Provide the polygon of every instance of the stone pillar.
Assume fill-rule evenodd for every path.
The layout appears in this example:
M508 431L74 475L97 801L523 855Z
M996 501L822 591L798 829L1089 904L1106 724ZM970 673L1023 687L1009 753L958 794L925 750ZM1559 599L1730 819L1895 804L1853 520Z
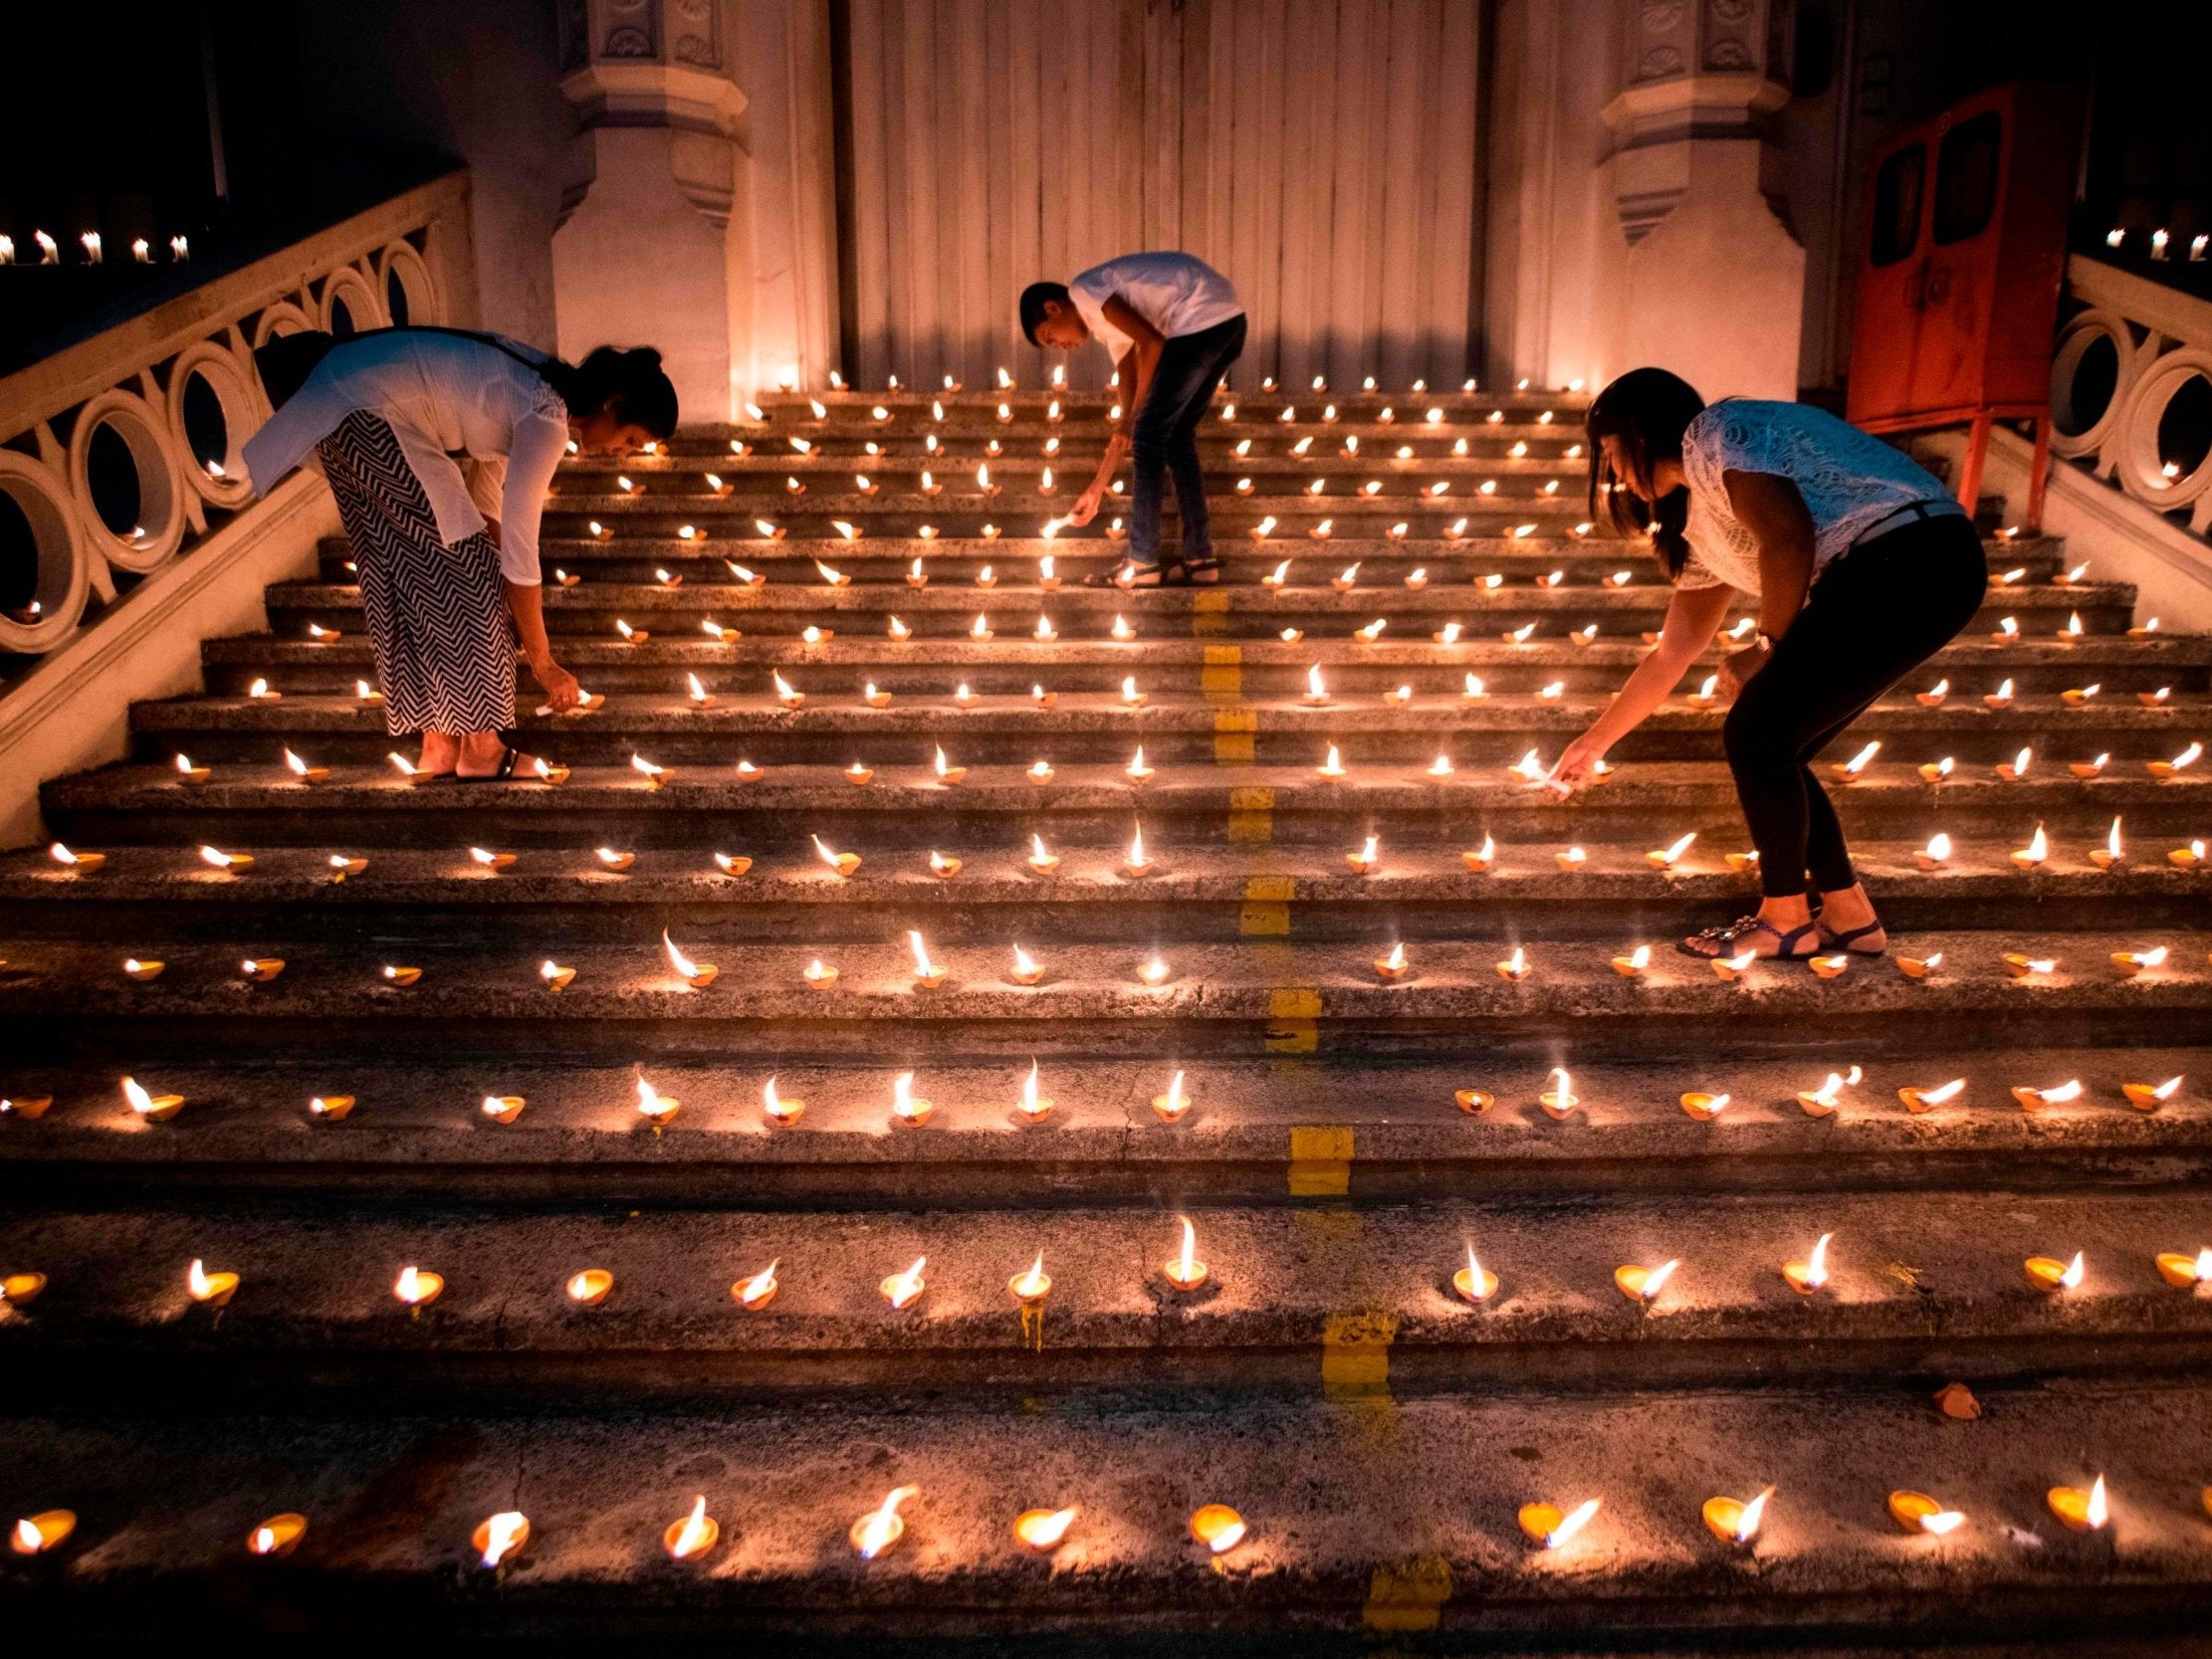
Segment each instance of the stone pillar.
M1781 79L1789 48L1789 0L1622 0L1623 88L1602 112L1612 149L1602 166L1622 238L1606 373L1650 363L1681 373L1709 399L1731 394L1790 399L1797 395L1806 257L1782 215L1779 161L1767 141L1766 118L1790 97Z
M748 103L731 77L722 0L566 0L562 10L563 89L578 121L572 172L552 249L559 350L572 360L599 343L659 346L688 422L729 420L740 398L751 298L741 281L746 173L741 122Z

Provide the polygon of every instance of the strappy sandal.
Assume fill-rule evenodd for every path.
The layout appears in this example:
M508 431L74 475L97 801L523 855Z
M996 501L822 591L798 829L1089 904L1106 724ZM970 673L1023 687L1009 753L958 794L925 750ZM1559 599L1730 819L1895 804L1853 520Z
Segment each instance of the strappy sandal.
M511 745L505 745L499 764L491 774L461 774L457 770L450 775L453 781L466 784L474 784L515 781L517 765L524 757L521 751Z
M1886 932L1884 925L1878 920L1870 925L1838 933L1822 929L1822 942L1830 950L1841 950L1854 955L1878 957L1886 953L1886 940L1881 946L1862 947L1855 942L1873 934Z
M1217 585L1223 578L1223 563L1218 557L1208 556L1184 561L1182 567L1185 579L1190 585L1205 586Z
M1733 923L1704 930L1679 942L1676 947L1681 953L1703 959L1713 959L1739 955L1744 938L1763 933L1777 941L1777 947L1769 959L1803 961L1817 953L1819 947L1817 937L1812 948L1800 951L1796 943L1816 934L1817 923L1811 922L1785 933L1754 914L1740 917Z
M1131 560L1123 563L1109 573L1093 573L1082 578L1085 586L1118 589L1153 588L1174 585L1180 580L1186 580L1181 564L1160 561L1142 562Z

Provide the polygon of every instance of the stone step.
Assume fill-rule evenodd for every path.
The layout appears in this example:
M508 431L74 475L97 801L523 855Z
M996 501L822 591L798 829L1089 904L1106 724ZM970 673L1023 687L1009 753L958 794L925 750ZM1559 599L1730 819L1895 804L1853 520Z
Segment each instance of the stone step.
M1783 1057L1735 1056L1726 1040L1659 1047L1617 1061L1562 1055L1472 1056L1438 1064L1328 1052L1256 1066L1178 1054L1059 1059L1039 1073L1039 1094L1056 1104L1041 1125L1018 1114L1027 1056L988 1065L934 1062L916 1076L933 1113L920 1128L892 1116L896 1059L653 1061L651 1087L682 1104L678 1118L654 1135L636 1113L638 1062L530 1057L256 1056L249 1064L149 1054L126 1036L95 1062L9 1063L0 1090L54 1104L34 1122L14 1113L0 1130L0 1178L22 1203L88 1202L177 1192L265 1191L463 1203L983 1209L1046 1214L1068 1204L1245 1203L1690 1196L1749 1191L1799 1195L1810 1218L1827 1192L2200 1191L2212 1156L2212 1052L2201 1048L1944 1050L1921 1034L1889 1032L1880 1047L1811 1030ZM181 1115L149 1130L118 1090L122 1074L186 1099ZM1557 1122L1540 1107L1554 1058L1571 1058L1577 1112ZM1896 1092L1958 1079L1965 1087L1941 1105L1909 1113ZM479 1107L488 1092L520 1095L528 1104L511 1124L487 1123ZM2085 1085L2080 1098L2021 1110L2013 1089L2052 1090L2073 1080ZM1700 1122L1678 1108L1691 1088L1731 1096L1720 1116ZM1798 1097L1862 1071L1819 1118ZM342 1123L319 1120L310 1102L341 1092L355 1101ZM2153 1111L2133 1107L2124 1085L2156 1087L2183 1080ZM1171 1124L1156 1107L1180 1069L1187 1108ZM800 1117L772 1125L764 1106L770 1082ZM1471 1088L1494 1103L1472 1115L1456 1099Z
M548 995L540 970L547 951L504 941L457 944L428 918L413 937L382 946L280 941L288 968L269 984L243 980L240 948L176 940L143 939L130 954L167 964L157 981L132 982L107 942L0 938L0 1032L24 1060L95 1054L125 1040L151 1053L240 1055L296 1042L329 1053L437 1045L457 1054L534 1046L557 1053L841 1055L880 1047L891 1019L914 1055L1094 1053L1101 1042L1169 1052L1253 1056L1355 1050L1436 1057L1480 1042L1502 1052L1561 1052L1561 1021L1574 1021L1573 1048L1597 1057L1734 1022L1747 1045L1793 1043L1811 1026L1839 1039L1885 1041L1900 1022L1951 1047L2036 1043L2102 1047L2167 1040L2178 1022L2203 1021L2212 1004L2202 932L2142 928L2124 933L2034 930L1915 933L1902 947L1942 962L1928 978L1911 978L1891 959L1860 959L1832 980L1794 963L1756 964L1733 984L1656 938L1650 970L1630 979L1608 964L1638 941L1532 943L1527 978L1509 983L1498 970L1503 941L1420 941L1405 976L1389 983L1376 967L1403 938L1385 925L1366 942L1257 936L1226 944L1165 937L1149 947L1055 939L930 942L946 982L922 989L907 942L888 927L879 942L829 945L796 932L787 943L713 939L692 948L722 972L716 988L696 992L673 974L649 925L631 944L580 942L557 953L577 976L560 995ZM2112 955L2166 947L2168 960L2131 978L2111 967ZM1035 988L1012 980L1012 944L1028 944L1046 975ZM2009 951L2058 964L2051 973L2016 979L2001 958ZM826 986L803 978L811 959L838 971ZM389 983L391 966L421 968L420 983Z
M1322 706L1245 691L1233 707L1136 676L1143 706L1133 709L1114 691L1057 691L1049 709L1030 696L997 691L963 709L942 685L869 707L863 686L838 694L813 677L806 708L782 709L760 668L668 671L669 689L625 693L619 706L561 726L558 757L572 766L624 766L638 749L664 764L721 767L744 757L761 766L801 763L845 752L872 766L912 754L928 767L941 743L970 765L1025 767L1041 757L1057 764L1128 762L1140 742L1153 765L1214 764L1231 735L1240 759L1280 766L1322 762L1333 743L1348 764L1449 761L1480 770L1516 765L1531 747L1554 754L1598 718L1605 699L1588 694L1547 698L1503 685L1474 702L1438 689L1399 706L1345 687ZM1914 765L1951 757L1955 770L1991 776L2030 749L2030 774L2107 756L2105 774L2153 777L2212 729L2212 710L2202 694L2187 693L2154 710L2115 694L2076 711L2045 696L1991 712L1964 698L1960 707L1929 710L1903 699L1870 710L1821 753L1841 765L1871 742ZM318 764L385 768L392 745L381 708L352 696L288 692L278 699L216 696L140 705L130 717L138 756L159 764L181 747L196 761L277 766L288 743ZM1677 707L1648 722L1613 752L1613 764L1719 759L1726 710ZM692 674L713 701L702 708L680 691ZM2174 777L2203 765L2201 750Z
M1057 870L1039 875L1027 839L945 822L940 848L869 849L853 880L831 878L805 836L763 827L730 844L751 866L733 877L700 848L647 848L616 874L588 846L504 843L488 851L512 862L489 869L464 844L432 849L345 842L367 867L337 883L324 849L223 842L254 862L242 880L215 874L191 845L118 846L96 873L79 875L38 850L0 856L0 893L14 936L102 940L137 950L151 940L232 942L264 953L304 934L319 943L427 936L458 924L543 947L629 938L663 925L693 937L875 942L913 926L946 942L1025 937L1148 945L1165 938L1223 941L1259 934L1367 942L1384 931L1404 939L1666 940L1702 917L1756 904L1756 881L1695 844L1662 871L1629 848L1596 847L1571 874L1557 865L1558 846L1500 846L1487 872L1469 873L1458 844L1379 825L1376 863L1363 874L1351 867L1365 837L1331 850L1191 845L1147 833L1148 874L1127 873L1128 840L1048 842ZM1871 841L1853 852L1890 927L1905 934L1927 931L2082 930L2124 916L2135 928L2203 929L2212 923L2212 884L2149 850L2101 870L2080 843L2060 840L2037 871L2017 869L2006 842L1957 839L1941 867L1920 869L1921 844ZM931 850L961 861L950 878L930 863Z
M9 1420L11 1498L25 1513L70 1505L80 1530L9 1602L27 1636L282 1628L301 1637L419 1639L426 1628L489 1633L525 1620L540 1640L768 1635L787 1644L914 1638L1033 1643L1041 1626L1068 1652L1280 1652L1286 1631L1315 1653L1532 1643L1551 1653L1629 1646L1709 1652L1724 1626L1728 1651L1868 1642L1883 1650L2027 1654L2073 1638L2127 1656L2189 1652L2211 1584L2195 1471L2175 1466L2176 1449L2200 1444L2206 1389L2079 1383L1985 1389L1980 1422L1945 1421L1918 1390L1726 1392L1715 1396L1283 1399L1207 1393L1079 1410L884 1403L828 1411L802 1402L753 1407L739 1424L711 1409L358 1416L239 1414L220 1422L138 1413ZM1522 1505L1595 1499L1604 1506L1577 1537L1547 1551L1515 1523ZM2073 1534L2046 1507L2049 1487L2084 1487L2104 1474L2113 1518L2102 1533ZM1926 1491L1968 1519L1944 1540L1904 1535L1886 1509L1898 1489ZM1699 1520L1711 1497L1749 1498L1776 1487L1755 1544L1724 1543ZM667 1560L664 1536L698 1495L719 1525L716 1551L689 1566ZM856 1555L847 1532L904 1484L903 1538L873 1562ZM492 1515L527 1514L531 1538L496 1573L484 1570L469 1536ZM1023 1510L1076 1507L1065 1544L1038 1559L1010 1536ZM305 1514L309 1529L291 1556L251 1561L247 1534L277 1512ZM1211 1558L1188 1525L1205 1504L1231 1505L1249 1529L1237 1547Z
M152 1375L180 1409L218 1391L227 1409L365 1388L392 1406L494 1390L507 1404L731 1394L1231 1386L1311 1389L1350 1361L1403 1394L1481 1390L1941 1385L1946 1380L2200 1373L2212 1356L2212 1300L2172 1285L2155 1265L2162 1252L2192 1259L2212 1241L2212 1195L2105 1194L1739 1195L1505 1203L1439 1199L1402 1208L1192 1207L1203 1286L1182 1292L1164 1270L1181 1252L1180 1206L904 1212L670 1210L507 1213L320 1198L86 1211L29 1209L0 1222L0 1261L49 1276L34 1305L0 1325L15 1410L128 1404ZM224 1306L195 1306L186 1283L191 1261L241 1277ZM442 1295L416 1313L395 1299L394 1280L409 1263L443 1276ZM1832 1235L1826 1288L1803 1295L1783 1276L1786 1262L1806 1263L1820 1234ZM1026 1321L1007 1283L1041 1256L1050 1294ZM1648 1302L1624 1294L1616 1269L1680 1263ZM2079 1255L2084 1269L2074 1288L2041 1287L2024 1264ZM1496 1287L1478 1308L1453 1291L1471 1248ZM774 1300L749 1313L731 1288L776 1262ZM922 1260L925 1291L896 1309L881 1283ZM602 1302L578 1306L569 1282L593 1268L612 1277Z

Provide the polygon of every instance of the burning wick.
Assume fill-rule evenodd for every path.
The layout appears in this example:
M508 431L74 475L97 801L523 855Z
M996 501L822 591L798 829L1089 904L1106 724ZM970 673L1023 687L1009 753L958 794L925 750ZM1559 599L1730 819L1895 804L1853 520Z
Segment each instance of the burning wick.
M922 1277L927 1257L918 1257L912 1265L902 1272L885 1278L879 1287L882 1295L894 1311L902 1311L914 1305L924 1294L927 1285Z
M1684 834L1664 849L1651 851L1646 854L1647 862L1661 870L1669 870L1696 839L1696 831L1691 831Z
M1471 873L1482 873L1489 870L1495 858L1496 851L1493 837L1487 834L1480 848L1470 851L1462 851L1461 857L1464 864Z
M774 1259L760 1273L732 1285L732 1297L749 1311L759 1311L767 1307L776 1294L778 1287L776 1272L780 1262Z
M2049 1292L2075 1289L2081 1284L2085 1273L2085 1254L2078 1251L2070 1261L2064 1262L2048 1257L2030 1257L2023 1265L2030 1282L2037 1288Z
M1727 1497L1711 1497L1702 1507L1702 1517L1709 1530L1723 1542L1741 1546L1752 1543L1762 1521L1765 1507L1777 1488L1769 1486L1747 1503Z
M1137 976L1146 986L1157 987L1170 977L1171 970L1163 957L1156 953L1137 967Z
M1498 1288L1497 1277L1482 1267L1470 1243L1466 1252L1467 1265L1454 1273L1452 1283L1455 1292L1469 1304L1479 1304L1490 1298Z
M1395 942L1388 956L1376 959L1374 966L1379 976L1387 981L1395 981L1404 978L1410 971L1410 964L1403 941Z
M1964 1513L1945 1510L1937 1500L1925 1494L1906 1490L1890 1492L1887 1502L1891 1516L1907 1533L1947 1536L1965 1523Z
M704 1555L713 1550L719 1539L719 1522L706 1514L706 1501L703 1494L695 1499L694 1505L687 1516L670 1524L664 1533L664 1546L671 1558L678 1560L690 1559Z
M1056 1549L1064 1539L1079 1510L1070 1507L1056 1511L1037 1509L1025 1511L1015 1519L1012 1529L1016 1541L1031 1552L1046 1553Z
M1623 977L1640 977L1648 968L1652 959L1652 947L1648 944L1641 944L1629 955L1612 957L1611 962L1615 971Z
M926 1120L932 1110L932 1105L928 1100L915 1097L911 1092L915 1074L908 1072L898 1075L894 1080L894 1093L893 1112L895 1122L917 1126Z
M56 1509L18 1520L11 1533L11 1549L20 1555L39 1555L55 1550L71 1536L77 1525L77 1515L72 1511Z
M1826 1285L1830 1277L1827 1265L1827 1253L1833 1234L1825 1233L1820 1236L1806 1261L1784 1263L1782 1271L1789 1284L1802 1295L1809 1295Z
M1531 964L1527 961L1524 946L1516 944L1508 958L1495 964L1500 977L1511 982L1517 982L1527 977L1531 971Z
M437 1299L444 1287L444 1280L440 1274L408 1265L401 1270L393 1286L393 1296L414 1311Z
M916 986L923 989L934 989L941 985L947 976L947 970L934 963L930 957L924 940L920 932L909 930L907 935L914 964Z
M1194 1103L1184 1090L1185 1072L1180 1069L1173 1074L1167 1093L1153 1098L1152 1105L1157 1115L1164 1123L1173 1124L1180 1122L1188 1113Z
M1054 1103L1050 1098L1040 1098L1038 1093L1039 1079L1039 1065L1033 1058L1031 1070L1026 1076L1017 1106L1023 1122L1034 1124L1043 1121L1050 1113Z
M510 1556L526 1546L531 1532L530 1521L522 1512L511 1511L493 1515L477 1527L472 1535L472 1545L477 1551L486 1570L496 1569Z
M569 1299L581 1306L596 1306L604 1300L613 1287L613 1275L604 1269L586 1269L576 1273L566 1281L565 1292Z
M1671 1259L1655 1269L1648 1269L1638 1265L1624 1265L1615 1271L1616 1286L1631 1300L1647 1307L1653 1302L1670 1279L1679 1265L1678 1259Z
M640 1070L636 1078L637 1111L657 1130L674 1118L679 1111L680 1101L659 1095Z
M715 964L696 963L673 943L668 932L664 928L663 940L665 954L675 974L693 989L705 989L714 982L720 970Z
M1049 1293L1053 1281L1042 1271L1042 1254L1041 1249L1029 1269L1010 1278L1008 1282L1009 1293L1024 1306L1031 1306L1042 1301Z
M189 1265L187 1275L187 1294L194 1303L220 1308L230 1301L240 1283L240 1274L231 1271L205 1272L203 1260L196 1258Z
M2054 1515L2073 1532L2088 1532L2101 1530L2109 1519L2105 1479L2100 1474L2087 1491L2066 1487L2053 1487L2047 1494L2047 1502Z
M1043 976L1043 969L1018 943L1013 948L1013 964L1009 975L1016 984L1027 986L1038 984Z
M2173 1098L2182 1086L2183 1078L2178 1075L2157 1086L2129 1082L2122 1085L2123 1094L2130 1104L2140 1110L2151 1111Z
M282 1556L291 1554L304 1537L309 1525L307 1516L289 1512L270 1517L248 1534L247 1547L249 1554L258 1556Z
M2212 1283L2212 1247L2203 1248L2193 1257L2183 1253L2161 1252L2155 1258L2156 1268L2167 1283L2178 1288L2192 1289L2199 1284Z
M1189 1525L1193 1538L1206 1547L1213 1555L1218 1556L1232 1549L1248 1536L1248 1525L1238 1512L1226 1505L1209 1504L1199 1509L1192 1515Z
M1915 1115L1947 1105L1962 1095L1966 1088L1966 1080L1959 1078L1939 1087L1922 1090L1908 1087L1898 1089L1900 1101Z
M1562 1512L1556 1506L1546 1503L1533 1503L1522 1507L1518 1513L1519 1524L1526 1535L1549 1551L1559 1549L1581 1532L1601 1509L1601 1500L1592 1498L1570 1512Z
M175 1094L151 1095L131 1077L123 1077L120 1085L122 1093L133 1115L143 1120L159 1122L174 1118L185 1104L185 1098Z
M1163 1264L1162 1273L1175 1289L1187 1292L1195 1290L1205 1283L1209 1275L1208 1264L1195 1258L1195 1229L1188 1217L1178 1216L1182 1229L1182 1246L1179 1255Z

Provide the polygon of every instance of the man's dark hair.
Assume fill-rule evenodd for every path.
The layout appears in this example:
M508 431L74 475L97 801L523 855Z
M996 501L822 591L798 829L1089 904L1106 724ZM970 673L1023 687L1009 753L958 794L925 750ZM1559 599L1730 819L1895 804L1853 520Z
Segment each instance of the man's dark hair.
M1019 322L1025 337L1032 346L1037 344L1036 329L1046 317L1045 308L1046 302L1056 302L1064 307L1070 304L1070 293L1064 284L1052 282L1036 282L1022 290L1018 304Z

